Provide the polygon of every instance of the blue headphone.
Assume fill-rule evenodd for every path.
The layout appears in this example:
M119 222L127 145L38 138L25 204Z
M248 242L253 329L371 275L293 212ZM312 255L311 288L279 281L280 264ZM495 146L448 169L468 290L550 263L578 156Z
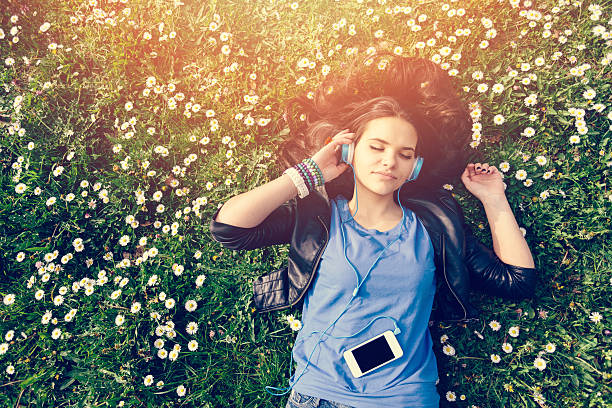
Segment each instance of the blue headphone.
M343 143L342 147L342 153L341 160L348 164L352 167L352 162L354 154L355 144L354 142L348 145ZM423 162L423 157L417 156L415 164L411 175L409 179L403 183L410 181L416 180L420 172Z
M386 246L384 250L380 253L376 260L370 268L361 282L359 282L359 276L354 266L349 260L346 254L346 250L344 230L341 226L343 240L344 256L355 272L358 284L354 290L351 298L341 313L323 332L319 331L313 331L307 338L318 332L321 332L317 343L308 357L307 363L302 372L295 381L294 384L301 378L308 366L311 358L316 348L321 342L323 336L331 326L335 324L348 308L354 298L356 297L359 290L382 255L386 250L392 244L400 238L401 234L394 240ZM341 160L353 168L353 175L355 181L355 175L352 163L354 152L354 142L348 145L342 144L342 151ZM397 335L401 332L394 318L387 316L377 316L370 321L367 325L355 334L348 336L334 336L328 333L327 336L339 339L344 338L348 338L356 336L369 327L375 321L380 318L386 318L391 319L394 323L394 329L393 333ZM423 157L417 156L411 175L403 184L416 179L420 172L423 161ZM266 386L265 388L268 393L278 396L288 393L292 387L281 388ZM405 229L405 219L406 215L403 207L400 202L403 215L401 222L402 227ZM268 388L285 392L277 393L269 392ZM357 205L355 215L358 209L357 192L355 188L355 194ZM293 360L293 356L291 352L291 361L289 367L290 373ZM399 194L401 187L396 190L399 203ZM354 213L350 216L354 220ZM291 378L296 374L295 373L289 377Z

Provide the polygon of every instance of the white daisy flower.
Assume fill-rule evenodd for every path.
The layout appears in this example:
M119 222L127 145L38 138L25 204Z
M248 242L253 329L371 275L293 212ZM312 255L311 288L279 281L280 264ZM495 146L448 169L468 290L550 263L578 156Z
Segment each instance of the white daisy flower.
M538 164L538 165L543 166L547 163L547 161L546 157L539 155L541 156L537 156L535 159Z
M300 320L296 319L294 321L290 323L290 326L293 331L298 331L302 328L302 324Z
M197 302L194 300L188 300L185 305L185 309L190 312L192 312L196 310L197 308Z
M2 355L6 353L8 351L9 345L8 343L4 343L0 344L0 355Z
M130 240L129 236L125 235L124 235L120 238L119 243L122 246L126 246L130 241Z
M15 186L15 192L18 194L23 194L27 188L27 185L23 183L20 183Z
M502 125L505 121L504 115L498 114L496 116L495 114L494 120L493 118L495 124L498 125Z
M16 298L14 294L8 294L4 297L3 302L4 304L8 306L14 303L15 299Z
M204 275L200 275L196 278L195 285L196 283L196 287L201 287L203 284L206 278L206 276Z
M14 337L14 330L10 330L6 333L5 338L5 340L10 342Z
M527 176L527 172L525 170L521 169L522 170L518 170L515 175L516 179L521 180L525 180Z
M489 324L490 328L494 331L499 331L501 329L501 325L496 320L492 320Z
M447 355L451 356L455 355L455 351L454 347L448 344L445 344L442 349L445 355Z
M191 335L195 334L197 332L198 328L198 324L195 322L189 322L186 328L186 332Z
M540 357L537 357L534 361L534 367L541 371L545 369L546 367L546 361Z
M154 380L153 376L151 375L146 375L144 379L144 384L145 386L149 386L153 384Z
M589 319L595 323L598 323L602 321L603 320L603 316L598 312L593 312L589 314Z
M503 92L505 88L502 84L498 83L497 83L493 85L492 90L493 93L499 94Z
M535 134L535 130L531 127L526 127L521 134L523 136L527 137L531 137Z
M191 351L196 351L198 348L198 342L195 340L191 340L188 344L188 349Z
M583 97L588 100L589 100L593 99L596 95L596 94L595 90L591 89L587 89L583 94Z
M456 394L452 391L448 391L446 394L446 399L451 402L457 401L456 400Z
M51 335L53 339L58 339L61 335L61 329L57 328L56 328L52 331L52 335Z

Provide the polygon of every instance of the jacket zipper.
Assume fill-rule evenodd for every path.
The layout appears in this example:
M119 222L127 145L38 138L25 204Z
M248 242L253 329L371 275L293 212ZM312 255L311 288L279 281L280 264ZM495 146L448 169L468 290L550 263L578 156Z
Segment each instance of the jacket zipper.
M321 223L324 227L326 232L326 240L325 244L321 250L320 250L316 261L310 277L305 289L302 292L302 293L295 302L291 304L291 307L298 303L300 301L307 291L313 279L322 255L329 241L329 232L325 224L322 219L318 215L317 217Z
M449 283L446 272L445 263L445 241L444 236L445 235L441 234L442 257L443 267L443 274L445 278L448 287L462 308L464 313L464 318L458 320L463 320L467 319L467 312L464 306L461 302Z
M321 256L327 245L329 241L329 232L325 224L321 219L320 216L316 216L324 227L326 232L326 240L325 244L322 249L319 253L316 262L306 287L302 292L302 293L295 302L291 303L288 305L282 305L278 307L270 308L264 310L261 312L266 312L278 310L290 307L292 307L298 303L302 299L311 283L313 278L314 278L315 272L317 268L320 261Z

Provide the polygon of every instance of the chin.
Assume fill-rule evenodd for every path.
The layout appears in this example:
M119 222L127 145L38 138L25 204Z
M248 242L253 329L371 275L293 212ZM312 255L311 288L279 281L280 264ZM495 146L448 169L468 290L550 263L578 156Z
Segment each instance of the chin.
M388 185L386 186L375 185L365 186L364 187L372 192L381 196L386 196L394 194L399 187L399 186L392 185L392 183L388 183Z

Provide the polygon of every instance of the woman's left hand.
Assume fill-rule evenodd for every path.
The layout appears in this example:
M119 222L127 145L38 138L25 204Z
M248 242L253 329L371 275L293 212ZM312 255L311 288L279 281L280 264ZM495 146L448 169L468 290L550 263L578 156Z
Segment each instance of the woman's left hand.
M481 201L492 199L505 199L505 188L501 175L495 166L491 166L487 163L468 163L464 171L461 176L461 179L466 188L477 198Z

